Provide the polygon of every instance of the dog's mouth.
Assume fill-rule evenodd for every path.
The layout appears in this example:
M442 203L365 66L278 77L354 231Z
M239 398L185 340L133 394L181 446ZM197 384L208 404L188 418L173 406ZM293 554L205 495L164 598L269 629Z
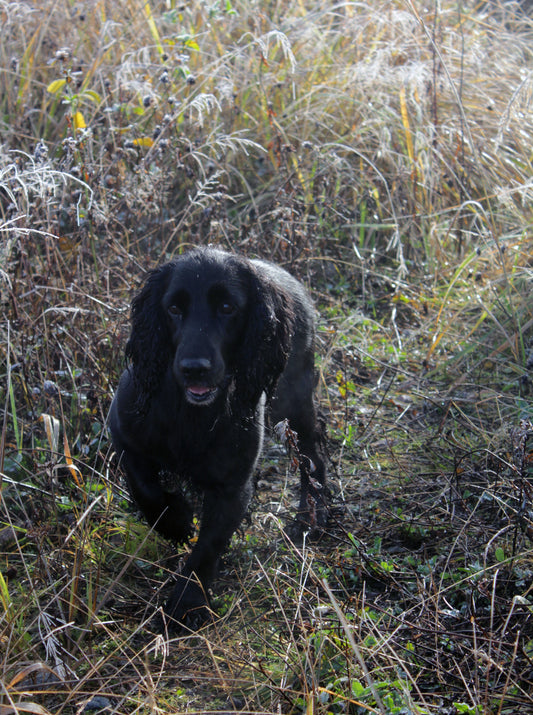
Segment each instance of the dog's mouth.
M207 405L212 404L216 398L219 391L218 387L207 386L203 385L188 385L185 389L186 400L192 404L201 405Z

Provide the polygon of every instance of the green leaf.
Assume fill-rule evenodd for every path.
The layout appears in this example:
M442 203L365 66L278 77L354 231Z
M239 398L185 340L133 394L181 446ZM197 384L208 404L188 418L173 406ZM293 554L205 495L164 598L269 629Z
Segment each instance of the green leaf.
M12 608L12 604L6 581L5 581L3 576L0 571L0 603L2 604L4 612L6 613Z

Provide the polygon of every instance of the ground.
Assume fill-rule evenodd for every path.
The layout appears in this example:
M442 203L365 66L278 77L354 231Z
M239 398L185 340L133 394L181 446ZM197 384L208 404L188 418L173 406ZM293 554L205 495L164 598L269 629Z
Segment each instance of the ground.
M2 430L0 446L0 714L104 712L123 713L414 713L498 715L533 712L532 556L532 210L531 19L513 3L440 2L427 8L401 0L365 3L282 2L263 7L250 0L220 3L48 0L3 3L1 12L0 298L5 319L0 327ZM233 539L211 597L216 620L200 632L166 638L154 633L153 622L185 550L156 537L136 511L115 468L105 419L124 360L131 299L149 269L193 246L209 244L274 260L307 284L317 309L317 398L324 418L331 500L329 524L322 534L294 544L288 535L298 496L290 458L272 437L258 469L256 493L249 516Z

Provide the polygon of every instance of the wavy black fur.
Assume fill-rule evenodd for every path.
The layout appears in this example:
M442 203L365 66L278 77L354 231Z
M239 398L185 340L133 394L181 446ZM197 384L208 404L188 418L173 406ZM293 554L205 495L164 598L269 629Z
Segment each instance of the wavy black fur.
M166 625L198 626L209 614L207 591L216 573L218 560L244 515L252 493L252 476L262 447L265 405L267 401L274 422L286 418L298 435L299 452L312 460L314 481L323 486L325 476L314 402L314 308L303 286L279 266L212 249L196 249L151 272L132 304L132 331L125 350L129 363L123 374L112 405L109 422L114 443L134 499L154 528L172 540L183 541L191 534L192 510L181 485L194 489L202 498L201 526L198 539L165 607ZM309 479L302 480L299 521L309 521ZM313 507L313 520L325 521L326 513L324 503Z

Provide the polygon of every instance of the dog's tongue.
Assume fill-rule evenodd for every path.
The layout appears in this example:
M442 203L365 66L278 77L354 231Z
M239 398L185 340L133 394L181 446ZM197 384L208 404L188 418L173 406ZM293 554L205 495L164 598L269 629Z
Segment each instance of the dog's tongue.
M211 388L204 386L191 386L187 388L189 392L199 396L204 395L210 392Z

